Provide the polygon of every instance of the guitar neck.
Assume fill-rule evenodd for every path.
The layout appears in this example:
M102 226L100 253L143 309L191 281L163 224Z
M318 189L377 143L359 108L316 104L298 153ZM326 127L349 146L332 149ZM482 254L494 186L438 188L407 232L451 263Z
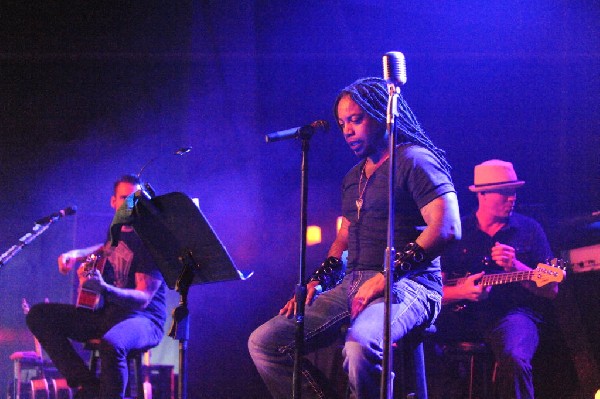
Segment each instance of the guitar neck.
M527 281L532 280L535 270L530 270L528 271L522 271L496 274L484 275L480 283L484 286L500 285L514 282Z
M505 273L494 274L484 275L478 283L483 286L488 286L499 285L516 282L525 281L529 281L533 279L534 274L535 270L530 270L526 271L521 271ZM452 279L445 282L444 285L451 286L455 286L464 282L467 278L460 278L456 279Z

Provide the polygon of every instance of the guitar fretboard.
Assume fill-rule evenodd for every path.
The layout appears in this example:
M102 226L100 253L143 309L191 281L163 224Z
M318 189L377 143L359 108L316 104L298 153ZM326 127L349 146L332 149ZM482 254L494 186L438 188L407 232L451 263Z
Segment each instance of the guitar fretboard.
M508 273L504 273L484 275L480 280L479 284L484 286L488 286L505 284L514 282L527 281L531 280L536 270L532 270L528 271L521 271ZM466 281L466 276L465 278L453 279L446 281L444 285L451 286L455 286Z

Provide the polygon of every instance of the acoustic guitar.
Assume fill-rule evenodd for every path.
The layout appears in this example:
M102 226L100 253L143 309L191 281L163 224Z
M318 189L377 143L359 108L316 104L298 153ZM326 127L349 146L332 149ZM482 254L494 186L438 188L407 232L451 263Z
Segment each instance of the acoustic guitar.
M80 286L76 303L76 307L95 311L99 309L103 306L103 299L102 294L93 291ZM91 277L96 269L102 274L107 257L100 254L95 254L95 253L88 256L85 262L82 264L84 268L84 276Z

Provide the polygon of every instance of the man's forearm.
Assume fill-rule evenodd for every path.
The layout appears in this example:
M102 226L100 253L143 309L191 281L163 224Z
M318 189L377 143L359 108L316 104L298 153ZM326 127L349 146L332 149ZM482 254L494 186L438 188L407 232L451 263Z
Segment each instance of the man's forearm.
M103 293L104 297L107 302L113 303L125 308L135 310L142 310L147 306L152 298L149 294L144 291L135 289L119 288L111 285L107 285Z

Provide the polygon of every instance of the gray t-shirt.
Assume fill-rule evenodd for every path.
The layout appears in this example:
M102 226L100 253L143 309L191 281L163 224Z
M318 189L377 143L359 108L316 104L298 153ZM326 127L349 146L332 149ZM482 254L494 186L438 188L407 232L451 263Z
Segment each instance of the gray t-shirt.
M389 167L388 159L370 176L363 194L360 218L357 218L357 208L356 201L359 197L359 180L365 161L361 161L350 170L344 178L342 184L342 215L351 222L349 228L347 271L358 270L382 270L387 242ZM408 243L415 240L425 224L419 210L436 198L455 190L450 177L433 153L421 146L409 144L398 145L396 155L395 196L395 213L394 246L398 252ZM419 282L441 293L441 277L439 257L425 263L418 271L409 273L407 277ZM361 190L364 188L366 179L363 175Z

